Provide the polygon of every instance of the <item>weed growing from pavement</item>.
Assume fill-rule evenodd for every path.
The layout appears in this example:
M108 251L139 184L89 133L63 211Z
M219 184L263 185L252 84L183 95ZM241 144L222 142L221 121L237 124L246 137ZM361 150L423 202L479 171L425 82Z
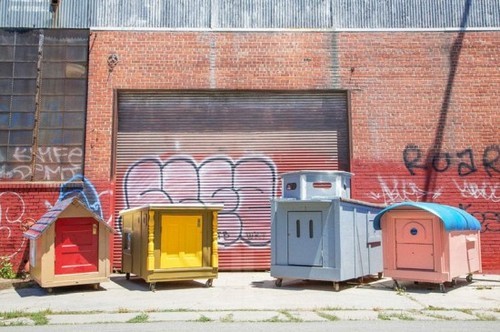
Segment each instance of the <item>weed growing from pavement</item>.
M13 269L13 265L10 261L10 257L2 257L4 256L0 257L0 278L7 279L13 279L17 277L17 275L14 271Z
M289 312L285 310L280 310L279 312L285 316L287 317L290 322L302 322L302 319L299 318L294 316Z
M160 312L190 312L194 310L192 310L183 308L180 308L176 309L164 309L157 311Z
M23 318L27 318L33 321L34 325L47 325L49 322L47 315L52 314L52 310L42 310L44 311L34 312L14 311L10 312L0 313L0 318L5 320ZM17 322L13 325L28 325L25 323ZM6 325L1 323L0 321L0 325ZM13 324L8 324L11 325Z
M398 287L396 290L397 295L402 296L406 294L406 288L404 287Z
M394 314L393 316L398 319L401 320L411 321L415 320L414 317L411 316L405 313L401 313L397 314Z
M196 319L195 322L211 322L212 320L212 319L204 315L201 315L199 319L198 317L197 321Z
M318 308L314 311L335 311L346 310L346 309L344 308L338 307L328 307L330 306L326 307ZM351 309L347 309L347 310L349 310Z
M127 321L127 323L143 323L148 321L149 317L150 316L145 313L142 313Z
M283 320L277 315L275 316L274 316L268 319L264 320L264 322L268 322L275 323L283 322Z
M330 321L335 321L339 320L339 317L335 316L336 315L326 313L321 311L317 311L316 313L317 315Z
M426 310L435 311L440 311L449 310L442 307L436 307L431 305L427 307Z
M384 320L391 320L390 316L382 312L379 312L377 317L379 318L377 319Z
M498 319L494 316L489 314L481 313L475 313L475 316L478 317L479 320L484 321L495 321Z
M452 317L450 317L443 315L435 313L423 313L423 315L434 318L441 320L445 320L448 321L452 320Z
M458 309L458 311L462 312L469 315L474 315L471 309Z
M414 317L411 316L406 313L402 312L398 313L391 313L379 312L378 315L378 319L383 320L392 320L392 318L394 318L400 320L410 321L415 320Z

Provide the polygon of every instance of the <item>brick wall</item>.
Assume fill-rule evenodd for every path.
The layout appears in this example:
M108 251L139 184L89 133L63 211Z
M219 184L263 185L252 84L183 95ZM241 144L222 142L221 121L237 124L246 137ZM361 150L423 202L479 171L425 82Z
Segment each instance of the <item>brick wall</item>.
M52 185L0 183L0 257L8 257L16 272L20 272L25 268L29 258L29 240L23 237L23 233L47 211L49 205L55 203L59 194L59 185Z
M288 90L343 89L350 91L350 104L352 128L352 194L354 198L379 203L390 203L403 200L433 201L464 208L483 223L482 240L483 270L500 272L499 207L500 150L498 137L500 95L497 90L500 85L500 32L426 32L355 33L255 32L221 33L199 32L133 32L93 31L90 40L89 89L85 161L85 175L95 186L101 197L105 218L112 218L113 202L112 196L113 186L112 177L115 92L120 89L239 89ZM12 189L0 184L0 204L14 208L21 203L2 203L20 196L26 209L21 220L35 220L46 211L42 201L56 201L56 189L24 188ZM11 254L24 245L18 231L8 224L4 207L0 228L2 235L0 254ZM117 54L119 62L110 70L107 61L110 54ZM22 255L13 254L14 258L21 264Z
M353 154L352 170L355 174L352 193L357 198L386 204L404 200L432 201L462 208L475 216L482 224L482 248L483 270L500 272L500 238L500 197L498 193L500 174L500 138L498 129L500 124L500 95L497 90L500 83L500 72L496 64L500 59L500 41L498 32L451 33L359 33L341 34L339 38L342 86L351 91Z
M498 132L500 96L497 92L500 76L497 65L500 59L498 32L469 32L462 34L454 32L348 33L279 33L113 32L94 31L91 38L89 105L86 159L86 176L106 180L111 162L113 91L123 89L273 89L281 90L345 89L351 92L352 144L353 197L385 204L403 200L434 201L464 208L483 223L483 265L485 270L500 270L498 255L499 243L496 236L500 230L497 187L500 171ZM110 72L106 58L111 54L118 55L119 63Z

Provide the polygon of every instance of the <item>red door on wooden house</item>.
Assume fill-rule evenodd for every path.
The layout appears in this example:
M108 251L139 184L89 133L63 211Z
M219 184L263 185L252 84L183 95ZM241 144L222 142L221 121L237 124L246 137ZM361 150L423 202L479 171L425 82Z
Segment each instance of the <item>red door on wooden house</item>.
M98 269L98 224L96 220L92 218L70 218L61 218L56 221L55 252L55 274L66 274L88 272L96 272Z

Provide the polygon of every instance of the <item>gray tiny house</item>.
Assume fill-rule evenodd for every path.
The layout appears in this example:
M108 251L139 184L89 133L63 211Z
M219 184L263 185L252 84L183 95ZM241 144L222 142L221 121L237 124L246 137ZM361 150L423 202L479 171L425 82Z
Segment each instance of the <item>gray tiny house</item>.
M350 199L350 173L342 172L328 172L310 171L283 175L283 198L273 199L271 203L272 214L271 229L271 276L276 278L276 286L280 287L284 278L331 281L336 291L340 289L339 282L375 274L382 275L383 267L381 241L381 232L373 228L373 219L382 210L382 206ZM301 195L289 195L288 190L301 191Z

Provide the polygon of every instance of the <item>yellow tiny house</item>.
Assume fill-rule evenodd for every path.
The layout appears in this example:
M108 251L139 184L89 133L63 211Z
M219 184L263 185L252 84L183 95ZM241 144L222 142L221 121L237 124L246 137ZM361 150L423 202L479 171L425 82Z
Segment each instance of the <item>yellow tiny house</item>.
M206 286L211 286L213 280L218 274L218 258L217 229L218 211L222 210L223 204L150 204L143 206L121 211L123 231L122 260L122 272L126 273L127 280L133 274L143 279L150 284L150 289L154 291L156 282L176 280L186 280L207 278Z

